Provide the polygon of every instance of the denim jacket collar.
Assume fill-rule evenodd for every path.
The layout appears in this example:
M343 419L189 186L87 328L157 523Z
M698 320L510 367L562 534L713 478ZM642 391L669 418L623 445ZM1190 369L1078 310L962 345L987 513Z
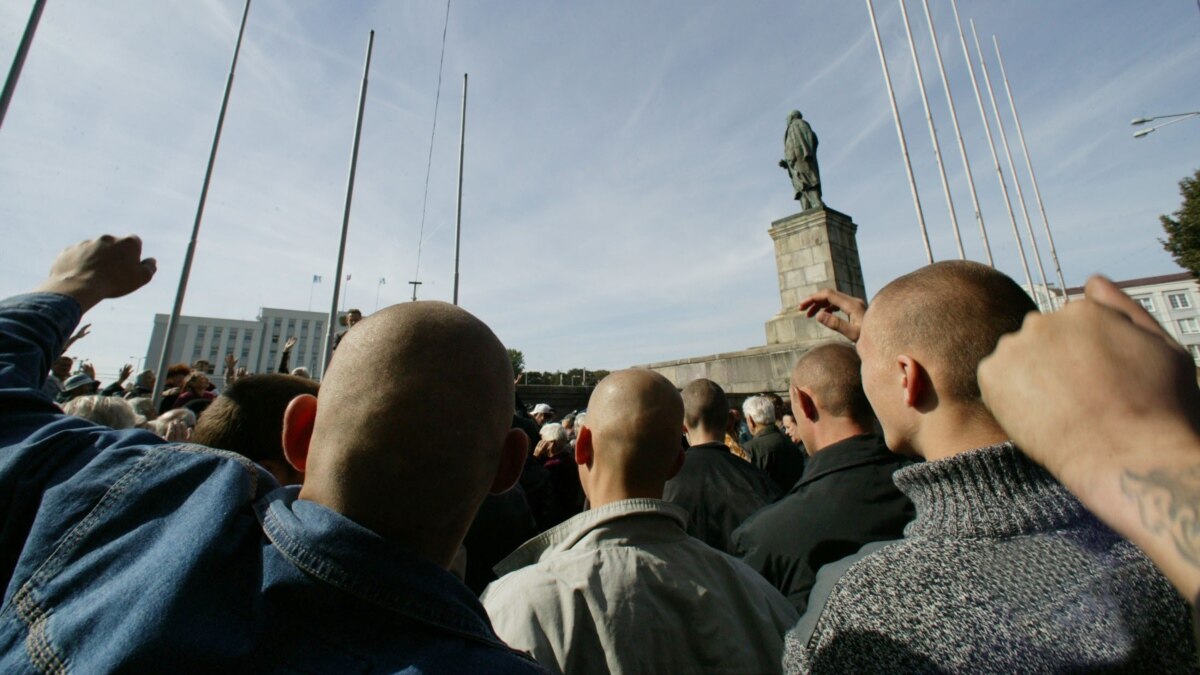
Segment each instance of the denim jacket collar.
M278 550L293 564L307 574L358 598L413 620L478 641L508 649L496 636L481 604L465 585L443 568L396 543L387 540L338 513L312 501L297 499L299 487L291 486L273 491L255 506L264 532Z

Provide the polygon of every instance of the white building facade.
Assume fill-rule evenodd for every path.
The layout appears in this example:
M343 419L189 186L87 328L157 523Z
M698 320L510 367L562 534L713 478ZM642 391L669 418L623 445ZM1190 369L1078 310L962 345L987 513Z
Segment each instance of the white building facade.
M297 342L291 351L288 370L304 366L315 379L320 379L320 358L328 315L323 313L275 308L261 308L258 318L253 321L227 319L212 317L180 316L167 364L185 363L190 365L202 360L210 362L216 375L223 374L225 356L232 353L238 360L238 366L246 368L251 373L277 373L283 348L290 337L297 337ZM156 313L145 362L149 368L155 368L161 355L168 315Z
M1113 282L1146 309L1170 335L1186 348L1199 366L1200 364L1200 285L1189 272L1180 273ZM1068 288L1069 297L1073 300L1083 298L1083 287Z

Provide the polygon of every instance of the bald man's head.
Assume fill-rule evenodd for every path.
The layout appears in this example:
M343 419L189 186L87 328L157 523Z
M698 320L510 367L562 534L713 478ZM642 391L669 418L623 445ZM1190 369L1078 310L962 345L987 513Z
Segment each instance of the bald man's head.
M432 523L465 518L469 522L495 476L511 421L514 389L511 367L505 348L487 326L464 310L441 302L414 302L389 307L361 321L343 339L320 388L307 465L306 490L320 488L331 500L352 503L359 513L376 506L411 513L412 518ZM462 408L473 413L455 424L436 424L432 422Z
M842 341L818 346L805 353L797 362L791 374L791 385L796 388L808 390L818 407L830 416L846 418L863 426L871 426L873 414L863 389L861 373L861 360L854 347Z
M969 261L946 261L927 266L894 280L877 294L864 319L862 339L872 342L872 358L893 359L902 352L918 359L928 370L940 397L983 407L976 374L979 362L993 351L1003 334L1019 330L1026 314L1038 310L1029 295L1009 277L985 265Z
M682 400L678 391L665 377L652 371L641 369L630 369L612 373L598 384L589 401L588 416L585 425L590 431L594 470L623 476L625 483L637 486L661 488L669 476L680 452L680 425L684 412Z

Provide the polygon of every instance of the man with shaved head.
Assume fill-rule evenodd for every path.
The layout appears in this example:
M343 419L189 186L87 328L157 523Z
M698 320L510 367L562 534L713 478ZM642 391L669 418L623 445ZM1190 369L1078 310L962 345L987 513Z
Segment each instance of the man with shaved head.
M665 481L677 473L686 458L678 443L684 404L671 382L648 369L613 372L596 386L589 403L587 418L578 433L575 455L582 485L592 508L526 543L496 568L505 575L488 587L482 598L499 635L513 646L528 651L544 665L558 672L775 672L779 669L783 634L795 621L796 613L773 587L741 562L686 535L687 512L661 500Z
M182 669L221 672L541 672L535 663L501 643L472 592L446 570L486 493L505 490L516 481L529 444L521 431L509 431L514 382L504 346L480 320L446 303L407 303L380 311L347 335L316 396L305 392L288 402L282 420L282 453L296 471L306 472L304 486L279 487L271 474L242 455L191 444L166 442L143 430L114 431L61 413L39 390L51 359L84 312L105 299L126 295L150 281L156 262L141 258L140 239L105 237L64 250L37 292L0 301L0 585L5 589L0 624L0 671L156 672ZM476 413L464 424L429 426L433 416L465 405Z
M821 345L802 355L793 368L789 388L796 434L811 455L796 486L776 503L756 513L732 534L735 552L781 591L800 613L804 613L818 568L854 553L869 542L898 539L914 513L912 502L897 489L891 475L912 462L889 451L882 438L873 432L874 416L862 387L859 358L853 346L842 341Z
M780 493L770 476L754 465L734 455L724 441L730 415L728 400L723 389L711 380L700 378L689 383L681 392L684 405L683 426L689 445L686 452L686 460L680 472L666 483L663 499L688 511L687 533L720 550L732 553L730 535L749 515L776 500Z
M892 450L928 460L896 472L893 480L916 505L916 517L898 543L868 546L860 554L826 567L818 576L807 613L789 637L785 666L791 672L1068 672L1100 671L1195 672L1195 651L1187 606L1139 549L1096 520L1061 484L1017 449L983 403L975 370L1005 334L1016 331L1036 305L1016 283L996 270L977 263L955 260L927 266L893 281L878 293L871 306L830 290L807 298L800 307L858 343L864 389ZM1086 419L1071 419L1063 424L1088 424Z

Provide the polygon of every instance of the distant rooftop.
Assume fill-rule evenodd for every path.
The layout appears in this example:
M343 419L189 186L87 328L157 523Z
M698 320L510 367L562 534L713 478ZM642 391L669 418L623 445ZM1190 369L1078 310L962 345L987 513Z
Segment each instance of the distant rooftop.
M1188 280L1194 278L1190 272L1181 272L1179 273L1169 274L1118 281L1114 281L1116 286L1123 289L1127 288L1169 283ZM1084 293L1084 286L1069 287L1067 290L1068 295L1075 295Z

